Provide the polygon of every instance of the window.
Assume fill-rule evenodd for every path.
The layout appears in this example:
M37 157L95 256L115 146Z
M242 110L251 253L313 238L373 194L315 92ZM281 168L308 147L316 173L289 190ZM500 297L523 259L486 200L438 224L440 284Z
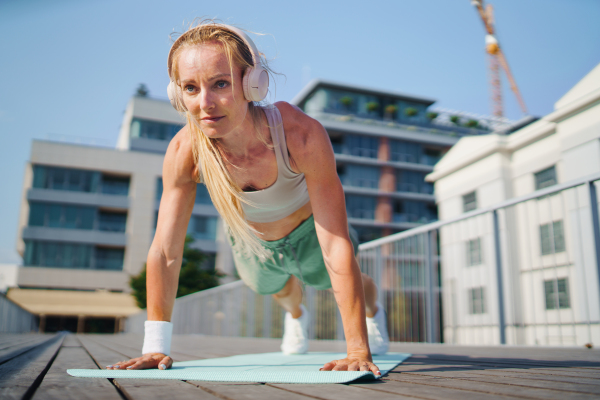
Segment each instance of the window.
M380 170L379 167L354 165L348 165L343 169L343 174L341 178L344 185L350 186L371 188L375 189L379 187Z
M396 140L390 140L390 160L398 162L419 163L421 159L422 153L422 146L416 143Z
M343 136L340 134L336 135L331 135L330 138L334 153L340 154L343 153Z
M109 248L97 247L95 250L94 265L94 269L103 270L123 270L124 248Z
M473 266L482 264L483 259L482 255L481 246L481 238L476 238L466 242L466 254L467 266Z
M432 166L436 164L441 158L441 151L437 149L424 149L422 158L421 159L422 163L428 165Z
M217 219L216 217L200 216L192 216L192 217L188 226L188 233L196 239L207 240L216 240L216 229Z
M348 217L352 218L369 219L374 219L375 217L376 197L361 196L349 195L346 198L346 205L347 209Z
M557 184L556 171L555 166L551 167L541 171L534 174L535 182L535 190L539 190Z
M171 124L154 121L135 119L132 122L130 133L132 137L160 140L165 140L170 141L183 126L179 124Z
M376 137L364 136L348 134L345 138L344 142L344 153L360 157L377 158L378 151L379 145L379 139Z
M102 174L101 185L101 191L103 194L118 195L128 196L129 182L130 181L129 177L117 176L113 176Z
M405 201L397 200L393 202L393 222L427 223L437 220L437 209L435 205L430 203L415 201Z
M397 171L396 184L396 190L402 192L409 192L429 194L433 194L433 186L431 183L425 182L425 174L420 172L414 171L400 170Z
M463 212L468 212L477 209L477 201L476 192L474 191L463 196Z
M125 232L127 215L126 213L119 213L103 211L99 211L98 229L102 231L119 232Z
M568 281L566 277L561 279L555 279L544 281L545 306L547 310L558 309L566 309L570 308L570 303L568 285Z
M565 251L565 246L563 222L564 221L560 220L551 223L540 225L541 254L546 255L563 252Z
M94 226L94 221L96 212L95 208L89 207L67 205L50 203L34 202L30 202L29 226L34 226L58 228L91 230Z
M469 314L486 314L485 293L485 287L478 287L469 289Z
M88 192L97 192L100 176L99 172L57 167L50 167L39 165L35 165L33 169L34 170L33 185L34 188L71 191Z
M25 251L24 262L26 266L54 267L59 268L90 268L91 262L91 255L94 248L90 245L32 240L25 240Z
M358 226L354 226L358 236L359 243L362 243L374 240L382 237L382 230L379 228L364 227Z

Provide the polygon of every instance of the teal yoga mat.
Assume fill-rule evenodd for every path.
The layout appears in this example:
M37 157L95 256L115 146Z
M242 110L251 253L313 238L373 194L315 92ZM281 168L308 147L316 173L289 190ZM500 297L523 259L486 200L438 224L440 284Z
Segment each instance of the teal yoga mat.
M279 352L275 353L250 354L229 357L179 362L175 362L170 370L111 370L89 369L70 369L66 372L74 377L104 378L167 379L228 382L300 383L306 384L323 383L346 383L361 379L377 379L372 372L348 371L318 371L324 364L335 359L342 359L346 357L346 353L334 353L316 352L299 355L286 355ZM405 353L387 353L386 355L374 356L374 362L380 369L382 376L412 355Z

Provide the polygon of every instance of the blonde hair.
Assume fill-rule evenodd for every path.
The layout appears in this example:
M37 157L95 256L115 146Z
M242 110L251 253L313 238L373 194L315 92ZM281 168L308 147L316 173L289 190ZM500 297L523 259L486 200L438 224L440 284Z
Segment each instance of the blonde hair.
M260 233L250 226L242 207L242 203L254 204L242 196L242 190L232 177L225 165L222 149L220 148L218 139L213 139L206 136L195 119L185 107L181 95L175 96L176 108L185 111L187 122L192 141L193 156L199 171L197 182L203 182L207 188L213 203L227 226L227 230L236 244L242 251L255 254L260 260L265 260L271 257L272 253L261 244L262 240L255 235ZM204 20L191 27L177 39L177 47L172 50L172 55L169 67L171 71L171 79L175 83L177 92L181 94L179 86L179 74L177 62L179 56L184 49L210 42L216 42L221 45L229 63L231 76L234 77L233 68L234 63L244 71L249 67L254 66L251 51L243 40L230 30L212 20ZM251 101L248 105L248 111L252 118L258 139L268 147L272 147L263 137L261 130L264 126L262 111L259 104ZM272 71L267 67L264 55L260 53L259 57L262 66L272 76Z

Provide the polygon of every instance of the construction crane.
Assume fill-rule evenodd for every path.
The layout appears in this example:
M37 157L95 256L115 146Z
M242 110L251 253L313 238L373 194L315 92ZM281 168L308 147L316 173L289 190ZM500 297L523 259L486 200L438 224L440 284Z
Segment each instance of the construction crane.
M476 8L482 20L487 33L485 38L486 50L489 56L490 70L491 96L493 112L494 116L503 117L503 107L500 76L500 65L505 72L511 88L516 97L522 111L526 115L528 114L527 109L510 69L503 52L495 36L493 10L492 4L485 5L483 0L471 0L471 4Z

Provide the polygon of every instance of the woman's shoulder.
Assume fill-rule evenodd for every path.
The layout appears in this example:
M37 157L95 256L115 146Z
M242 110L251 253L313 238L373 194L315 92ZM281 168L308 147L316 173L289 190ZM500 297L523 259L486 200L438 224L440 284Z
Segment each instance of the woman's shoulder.
M323 137L328 135L320 122L306 114L298 107L283 101L273 103L281 113L288 149L292 155L309 151L311 143L320 142Z
M190 134L188 125L186 125L172 138L167 149L164 161L163 170L169 168L178 181L181 180L185 181L189 179L197 181L198 175L198 170L194 159L191 136Z

